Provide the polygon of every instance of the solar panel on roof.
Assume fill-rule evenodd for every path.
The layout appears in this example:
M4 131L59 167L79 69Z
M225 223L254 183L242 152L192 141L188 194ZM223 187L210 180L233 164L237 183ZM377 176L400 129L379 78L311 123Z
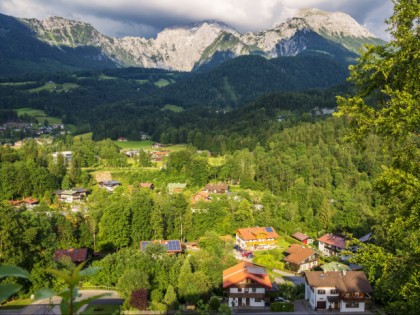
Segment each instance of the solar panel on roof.
M265 228L267 232L273 232L273 229L271 227L267 227Z
M169 240L167 243L168 250L175 251L180 251L181 249L180 245L180 241L178 240Z
M144 241L142 242L141 243L141 247L142 251L144 251L149 242L148 241Z

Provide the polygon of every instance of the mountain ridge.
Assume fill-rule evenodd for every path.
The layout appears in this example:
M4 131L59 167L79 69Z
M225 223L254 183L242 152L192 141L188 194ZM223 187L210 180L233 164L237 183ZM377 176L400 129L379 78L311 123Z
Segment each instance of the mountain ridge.
M306 32L316 34L330 42L340 45L347 50L357 54L360 48L366 43L375 44L385 43L376 37L348 15L341 12L327 12L316 9L304 9L297 12L297 15L269 29L256 32L250 32L243 34L221 21L209 20L201 21L181 26L175 26L166 28L157 34L156 38L148 38L128 36L119 38L107 36L101 33L90 24L82 21L71 20L61 17L52 17L42 20L22 18L15 19L28 27L33 37L53 47L64 47L77 48L89 46L99 50L103 57L113 62L115 67L131 67L159 68L168 70L187 71L212 67L225 61L239 56L256 54L269 59L281 56L294 56L305 51L308 46L308 40L302 40ZM0 29L2 29L1 17L5 15L0 15ZM322 46L317 49L323 51ZM324 52L331 55L331 51Z

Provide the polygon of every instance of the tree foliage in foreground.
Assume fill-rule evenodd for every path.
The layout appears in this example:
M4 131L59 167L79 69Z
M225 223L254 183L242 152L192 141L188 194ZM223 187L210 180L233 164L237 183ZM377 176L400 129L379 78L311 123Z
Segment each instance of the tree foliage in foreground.
M420 3L416 0L394 0L394 13L388 21L393 38L387 45L379 47L370 47L361 57L358 65L351 70L351 79L360 89L358 95L352 98L339 98L340 114L349 117L353 128L350 136L354 139L361 139L372 130L382 138L384 147L392 156L391 163L383 167L383 171L376 181L376 189L381 193L385 206L374 227L375 244L363 245L354 261L364 266L369 278L374 283L375 297L392 312L408 314L417 314L420 303L420 219L420 104L420 22Z

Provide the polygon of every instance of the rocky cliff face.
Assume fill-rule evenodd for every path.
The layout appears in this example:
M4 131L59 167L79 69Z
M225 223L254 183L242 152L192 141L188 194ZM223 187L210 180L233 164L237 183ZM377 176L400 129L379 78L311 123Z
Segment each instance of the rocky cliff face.
M215 21L206 21L185 26L168 28L159 33L155 39L148 39L137 37L114 38L103 35L89 24L57 17L53 17L41 21L34 19L21 19L21 21L31 28L37 37L43 41L55 46L67 46L71 47L92 46L100 49L102 53L120 66L135 66L151 68L160 68L172 70L189 71L204 65L212 63L216 64L241 55L258 54L271 58L281 56L294 56L313 46L312 40L314 36L305 38L305 34L316 34L328 41L340 45L349 51L356 52L366 43L381 43L382 41L378 39L349 16L340 12L331 13L313 9L305 9L297 12L296 16L268 30L258 32L242 34L222 23ZM319 39L317 49L322 50Z

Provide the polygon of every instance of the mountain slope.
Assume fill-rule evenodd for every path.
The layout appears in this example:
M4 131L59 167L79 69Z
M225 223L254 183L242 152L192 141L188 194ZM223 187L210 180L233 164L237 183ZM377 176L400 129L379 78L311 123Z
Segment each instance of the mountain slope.
M292 57L283 57L268 59L256 55L242 56L226 62L211 71L195 75L167 86L160 90L158 94L154 95L152 99L185 107L202 104L219 107L236 106L252 100L265 93L276 91L293 91L317 88L326 88L344 82L348 75L347 65L340 62L328 55L314 52Z
M115 63L108 58L100 49L94 46L77 46L73 47L67 46L52 46L36 38L29 28L18 20L14 18L0 14L0 75L6 76L18 73L37 72L48 72L62 70L69 70L103 68L110 68L115 67Z
M88 60L93 61L87 67L131 66L185 71L210 69L230 59L245 55L260 55L270 59L282 56L294 56L308 50L314 50L325 53L339 60L347 62L355 57L362 45L366 43L378 44L383 43L349 16L340 12L331 13L313 9L297 11L296 16L270 29L258 32L243 34L220 22L214 21L205 21L184 26L166 28L154 38L128 37L114 38L101 34L92 25L79 21L68 20L60 17L52 17L41 21L36 19L17 19L0 14L0 36L4 37L7 43L12 43L6 48L2 46L2 51L11 63L19 59L24 54L30 59L51 58L68 66L81 66ZM13 32L19 36L10 36ZM15 59L13 52L18 52Z

